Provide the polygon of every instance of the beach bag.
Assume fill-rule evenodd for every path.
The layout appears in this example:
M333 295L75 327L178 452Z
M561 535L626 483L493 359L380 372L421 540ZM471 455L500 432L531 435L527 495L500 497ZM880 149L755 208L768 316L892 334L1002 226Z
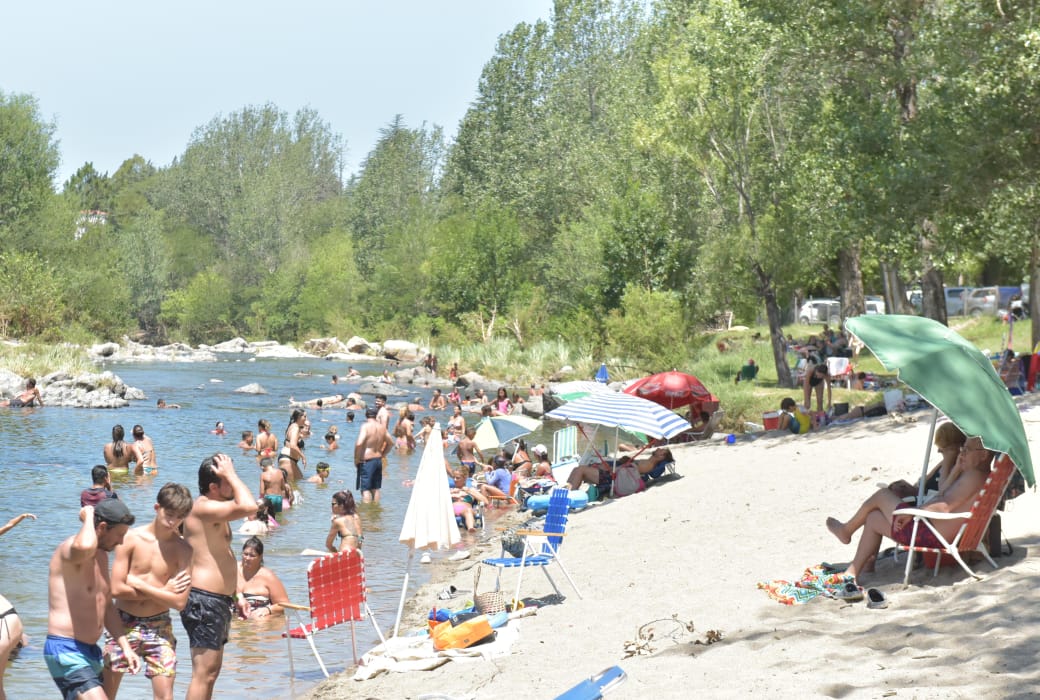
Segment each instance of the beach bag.
M515 534L521 527L515 527L509 529L504 532L501 538L502 549L510 555L517 558L522 558L525 546L525 537Z
M474 580L474 600L477 611L486 615L493 615L505 610L505 603L504 594L500 591L490 591L483 593L478 593L478 586L482 567L478 565L475 569Z
M613 482L614 495L617 497L622 497L645 490L645 483L642 479L637 467L633 464L628 464L622 466L616 467Z
M494 633L487 615L480 615L476 617L457 621L451 620L441 623L434 628L431 634L434 647L438 651L448 649L460 649L469 647L494 637Z

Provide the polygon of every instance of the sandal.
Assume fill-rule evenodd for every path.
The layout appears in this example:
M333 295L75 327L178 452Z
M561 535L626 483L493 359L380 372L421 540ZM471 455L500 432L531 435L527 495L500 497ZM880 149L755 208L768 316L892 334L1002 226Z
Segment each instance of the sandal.
M886 596L879 589L873 588L867 589L867 596L869 600L866 607L870 609L884 609L888 607L888 602Z
M444 589L438 594L437 598L440 600L449 600L454 598L460 593L454 585L450 585Z

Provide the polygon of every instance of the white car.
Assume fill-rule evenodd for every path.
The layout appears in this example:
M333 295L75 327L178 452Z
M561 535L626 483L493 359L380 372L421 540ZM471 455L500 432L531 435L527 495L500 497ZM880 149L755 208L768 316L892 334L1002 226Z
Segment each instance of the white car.
M839 301L834 299L818 299L805 302L799 311L798 318L801 324L824 323L828 323L835 326L840 325L841 317L841 306Z

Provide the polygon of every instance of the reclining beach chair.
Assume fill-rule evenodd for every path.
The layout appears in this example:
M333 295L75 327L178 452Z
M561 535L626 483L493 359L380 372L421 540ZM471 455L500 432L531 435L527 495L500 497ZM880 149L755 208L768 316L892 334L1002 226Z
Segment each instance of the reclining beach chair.
M978 551L994 569L998 566L991 557L983 540L986 531L1016 467L1007 455L1000 455L991 467L991 473L980 491L969 512L955 513L943 513L918 509L899 509L898 514L913 515L915 521L910 543L904 544L896 543L897 550L911 552L908 556L903 584L908 587L914 552L932 553L936 556L933 575L937 575L944 554L949 555L970 575L977 579L982 579L965 562L961 556L962 551ZM934 526L932 520L960 519L964 521L956 535L948 542ZM937 548L916 545L915 540L920 527L928 527L942 546Z
M572 425L556 431L553 437L553 460L551 467L554 480L558 483L565 483L573 468L579 464L580 456L577 445L577 427Z
M851 382L853 375L853 368L848 358L844 357L828 357L826 361L828 372L828 380L832 385L836 382L844 382L846 389L851 389Z
M547 512L542 530L519 530L515 534L524 538L524 551L521 557L506 556L506 551L502 552L503 556L485 559L480 563L497 568L495 590L500 590L500 577L503 569L512 568L520 569L513 600L520 600L520 591L524 569L528 567L540 567L557 595L563 595L548 571L549 565L556 564L574 590L580 600L582 596L559 555L562 544L568 519L569 491L566 487L554 489L551 493Z
M722 408L713 413L702 431L698 433L694 432L689 433L692 440L705 440L710 439L718 427L726 412Z
M310 607L283 602L285 610L286 632L282 635L287 639L290 667L290 677L294 676L294 668L291 639L306 638L325 677L329 677L329 673L318 651L313 638L315 632L346 622L350 624L354 664L358 662L355 621L363 620L366 615L370 618L381 641L385 641L366 600L363 556L359 550L350 550L318 558L312 561L308 568L307 575ZM299 626L290 629L290 613L299 621ZM311 623L304 622L302 612L309 612Z

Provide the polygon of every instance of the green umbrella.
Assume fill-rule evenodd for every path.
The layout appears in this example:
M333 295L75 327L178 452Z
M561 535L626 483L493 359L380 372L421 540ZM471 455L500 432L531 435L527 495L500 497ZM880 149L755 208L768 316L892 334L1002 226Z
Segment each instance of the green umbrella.
M851 318L846 321L845 328L861 340L888 370L897 370L900 379L946 416L966 435L980 437L985 447L994 451L1008 454L1030 486L1035 484L1030 452L1020 413L1007 388L983 353L953 330L931 319L907 315L873 315Z

